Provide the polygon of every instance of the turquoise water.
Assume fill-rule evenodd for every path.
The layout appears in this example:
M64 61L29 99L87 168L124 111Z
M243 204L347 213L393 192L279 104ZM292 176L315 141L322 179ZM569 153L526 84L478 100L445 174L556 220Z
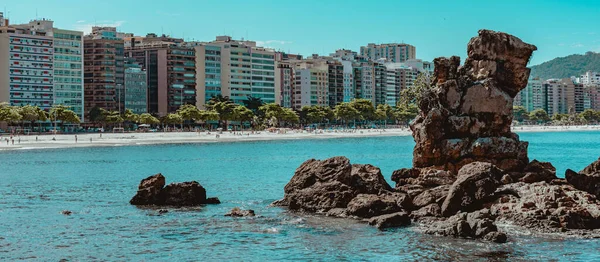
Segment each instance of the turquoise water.
M571 240L543 239L523 234L509 233L511 242L503 245L423 235L410 228L380 231L357 221L296 214L268 205L283 196L283 188L299 165L308 158L324 158L344 154L354 163L369 163L379 166L388 180L393 170L411 165L413 141L411 137L381 137L377 138L360 138L205 144L168 145L13 151L0 152L0 260L28 259L45 261L70 260L117 260L124 261L157 260L316 260L430 260L503 260L595 260L599 259L600 240ZM209 196L218 196L224 204L194 209L171 209L169 213L159 216L157 210L137 208L128 204L141 179L159 172L166 176L168 182L197 180L206 188ZM580 170L600 156L600 132L559 132L553 133L522 133L521 138L530 142L530 157L553 162L562 177L566 168ZM235 219L222 216L234 206L255 210L259 217L247 219ZM63 216L61 210L70 209L74 215Z

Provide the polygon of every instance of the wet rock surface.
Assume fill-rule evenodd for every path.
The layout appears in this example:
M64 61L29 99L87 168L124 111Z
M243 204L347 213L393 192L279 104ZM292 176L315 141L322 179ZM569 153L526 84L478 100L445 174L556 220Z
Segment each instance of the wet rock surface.
M135 205L177 206L196 206L206 204L217 204L221 202L217 198L209 198L207 201L206 190L198 182L194 181L177 183L173 183L165 186L165 177L160 173L144 179L140 182L136 195L130 200L130 204Z
M243 210L238 207L235 207L230 211L223 216L238 217L254 217L255 215L255 214L254 210Z
M482 29L468 44L468 57L462 67L458 57L434 59L435 69L432 89L425 91L418 105L420 113L410 126L416 143L413 154L413 167L395 170L390 179L396 183L393 188L386 183L377 167L369 165L351 165L346 157L337 157L325 160L308 160L299 167L290 182L286 185L284 198L273 203L294 210L321 213L331 216L365 219L371 225L381 228L405 226L412 222L425 233L501 243L511 240L506 232L501 232L496 225L509 225L524 228L534 233L549 233L581 237L600 237L600 163L600 159L579 172L568 170L565 179L557 179L555 167L550 163L534 160L530 162L527 153L528 142L520 141L518 135L511 132L513 98L527 83L529 70L526 66L532 53L536 48L511 35Z

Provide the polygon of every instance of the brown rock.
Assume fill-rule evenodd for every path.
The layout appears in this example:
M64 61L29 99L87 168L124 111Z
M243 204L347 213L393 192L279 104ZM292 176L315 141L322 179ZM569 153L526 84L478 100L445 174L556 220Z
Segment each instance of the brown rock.
M382 195L364 194L360 194L349 202L346 210L348 215L354 216L362 218L370 218L376 216L398 212L403 209L397 204L396 198L392 195Z
M154 175L141 180L140 185L139 183L137 194L130 200L130 204L135 205L147 205L154 204L161 201L159 200L160 192L165 184L165 178L161 173Z
M471 39L468 45L469 56L461 68L459 57L434 59L435 68L432 89L424 93L419 105L420 113L410 125L416 143L413 154L413 164L415 168L444 169L454 174L463 166L473 162L489 162L507 171L522 171L528 162L527 151L528 144L519 140L518 135L511 133L513 97L526 86L530 70L525 66L536 47L525 43L513 36L503 33L486 30L480 30L478 36Z
M565 174L566 180L576 188L587 192L596 196L596 197L600 197L600 158L598 160L592 163L578 173L577 173L572 170L568 169Z
M459 172L457 180L455 181L442 205L442 213L444 216L448 216L452 215L458 211L467 211L474 210L486 198L494 193L499 185L501 184L500 180L502 176L502 172L491 164L483 162L474 162L463 167Z
M140 183L137 194L130 200L130 204L135 205L152 205L185 206L196 206L206 204L217 204L221 202L216 198L206 199L206 191L198 182L194 181L170 184L165 187L165 179L161 173L144 179Z
M376 195L391 192L391 188L384 179L379 168L369 165L351 165L349 160L344 157L334 157L326 160L316 160L312 159L305 162L298 168L289 183L285 186L284 190L285 194L283 199L272 204L276 205L285 206L292 210L300 210L312 212L327 213L330 209L337 208L346 208L352 199L356 197L360 194L367 194Z
M243 210L238 207L235 207L229 212L224 215L224 216L237 217L254 217L255 215L255 214L254 210Z
M404 212L398 212L389 214L373 217L368 221L369 225L375 226L379 229L382 229L394 227L398 227L410 225L411 223L409 216Z

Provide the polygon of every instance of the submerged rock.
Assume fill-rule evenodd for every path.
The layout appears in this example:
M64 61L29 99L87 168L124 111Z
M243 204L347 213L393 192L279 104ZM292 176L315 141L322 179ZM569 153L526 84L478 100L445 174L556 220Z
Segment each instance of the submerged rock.
M243 210L238 207L235 207L230 211L223 216L238 217L254 217L255 215L255 214L254 210Z
M206 196L206 190L196 181L169 184L165 188L165 177L161 174L157 174L141 180L136 195L130 200L130 204L135 205L147 205L170 206L196 206L206 204L220 203L217 198L212 198L208 202Z

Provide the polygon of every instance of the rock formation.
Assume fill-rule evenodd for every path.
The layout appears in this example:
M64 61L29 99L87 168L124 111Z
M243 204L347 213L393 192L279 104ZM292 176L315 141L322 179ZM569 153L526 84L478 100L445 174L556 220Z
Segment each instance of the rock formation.
M217 198L206 198L206 190L196 181L177 183L173 183L165 186L165 177L161 174L157 174L141 180L136 195L130 200L130 204L135 205L147 205L170 206L196 206L206 204L217 204L221 202Z
M411 125L415 142L413 167L394 171L391 178L396 184L393 189L387 184L378 168L370 165L353 165L343 156L320 161L311 159L301 165L285 188L284 198L274 203L295 210L320 213L330 216L359 218L379 228L409 225L412 221L429 234L478 239L496 242L507 242L507 234L499 231L496 223L507 223L530 229L534 232L569 234L578 236L599 237L600 217L600 159L578 173L568 169L566 179L558 179L551 163L534 160L530 162L527 155L527 142L520 141L518 135L511 132L513 97L526 85L529 74L526 64L536 47L507 34L482 29L468 44L468 57L462 67L458 57L434 59L435 69L432 88L424 91L419 102L420 113Z
M255 215L255 214L254 210L243 210L237 207L235 207L230 211L223 216L236 217L254 217Z
M415 168L432 168L446 170L454 174L464 165L476 161L489 162L506 171L522 171L528 162L527 149L528 143L520 141L518 135L511 132L513 97L526 86L530 69L526 68L529 59L536 47L525 43L511 35L480 29L479 36L472 39L468 45L468 57L461 68L459 57L439 58L434 60L435 69L431 89L422 94L419 104L420 113L411 124L415 144L413 163Z
M583 190L600 198L600 158L579 172L578 173L572 170L568 169L565 174L566 180L576 188L580 190Z

